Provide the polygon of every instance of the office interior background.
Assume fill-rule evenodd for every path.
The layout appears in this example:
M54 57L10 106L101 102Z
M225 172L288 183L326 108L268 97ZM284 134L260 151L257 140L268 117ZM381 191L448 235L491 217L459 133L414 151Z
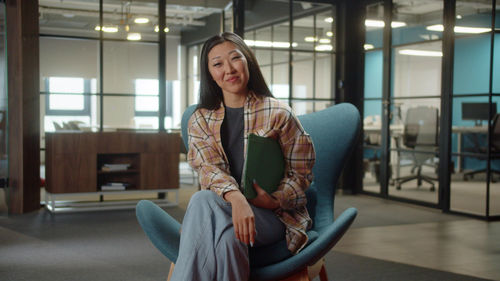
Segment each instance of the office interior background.
M94 131L179 131L182 111L188 106L197 102L199 85L199 56L203 40L222 31L238 31L253 50L274 96L290 104L298 115L318 111L341 102L351 102L359 108L363 121L363 135L341 182L343 192L368 194L490 220L500 218L500 125L497 121L497 106L500 94L500 5L496 1L480 0L473 1L405 0L380 1L153 1L39 0L38 5L39 76L35 78L39 92L39 129L40 177L44 178L45 152L45 133L69 130ZM3 185L9 188L9 168L14 155L9 155L9 129L14 130L7 117L9 111L7 58L8 28L6 13L8 1L0 3L1 29L0 75L1 147L2 159L0 169Z

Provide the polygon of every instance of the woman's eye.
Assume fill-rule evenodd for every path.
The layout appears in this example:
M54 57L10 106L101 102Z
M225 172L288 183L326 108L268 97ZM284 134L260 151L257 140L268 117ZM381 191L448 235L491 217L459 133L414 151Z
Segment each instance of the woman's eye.
M212 65L215 67L217 67L221 65L221 63L216 63Z
M233 60L241 58L241 56L236 56L232 58Z

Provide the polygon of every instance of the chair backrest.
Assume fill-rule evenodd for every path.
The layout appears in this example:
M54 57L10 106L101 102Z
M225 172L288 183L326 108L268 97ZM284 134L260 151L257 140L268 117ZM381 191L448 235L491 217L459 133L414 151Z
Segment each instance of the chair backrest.
M354 105L347 103L342 103L317 112L304 115L298 117L305 130L311 137L315 148L316 156L316 160L313 170L314 180L310 187L306 192L308 200L307 208L314 222L313 229L321 233L322 230L333 222L334 218L333 210L334 204L336 186L344 166L346 160L355 144L360 132L360 113Z
M197 106L195 103L194 105L190 105L184 112L181 119L181 134L182 138L186 151L188 151L188 135L187 130L188 126L188 122L191 116L194 112L196 110Z
M407 112L404 131L403 142L406 147L414 148L416 146L424 146L435 147L438 145L439 119L438 109L434 107L418 106L417 107L409 108Z
M491 142L491 147L497 152L499 152L500 150L500 114L495 114L493 121L492 135Z
M336 185L346 160L352 149L359 134L360 128L360 114L356 107L348 103L342 103L320 111L304 115L298 117L305 130L311 137L315 148L316 156L316 161L313 170L314 180L310 187L306 193L308 201L307 208L314 222L313 229L319 232L332 223L334 218L333 213L335 191ZM187 130L188 120L196 108L196 104L187 108L183 115L181 123L183 140L187 148Z

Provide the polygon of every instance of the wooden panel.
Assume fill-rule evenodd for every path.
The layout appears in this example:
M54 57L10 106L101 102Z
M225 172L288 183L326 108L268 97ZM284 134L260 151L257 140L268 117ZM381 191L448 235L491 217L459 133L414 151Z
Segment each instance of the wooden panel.
M178 188L179 184L179 154L169 153L141 153L141 180L140 189L157 189Z
M47 153L53 153L57 154L68 153L96 153L97 149L98 134L94 133L46 133L46 145Z
M39 113L40 109L39 102L40 98L39 85L39 51L38 18L38 1L9 0L5 2L6 7L7 51L9 63L7 64L8 106L8 139L9 183L10 189L8 201L10 213L20 214L40 209L40 160Z
M78 154L72 153L66 153L62 154L53 154L50 158L50 162L47 163L47 167L51 166L47 170L47 190L52 193L65 193L88 192L95 192L97 189L97 182L96 177L97 163L96 154L86 154L82 153Z
M98 138L97 153L129 153L140 152L139 149L137 134L128 132L109 132L105 133L100 133Z

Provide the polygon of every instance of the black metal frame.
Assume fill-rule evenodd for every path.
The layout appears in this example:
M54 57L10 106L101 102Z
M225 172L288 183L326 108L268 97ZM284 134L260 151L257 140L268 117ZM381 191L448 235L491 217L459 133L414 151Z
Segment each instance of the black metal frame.
M381 189L379 193L361 190L362 193L393 200L441 209L443 212L462 215L485 220L500 220L500 215L490 215L490 189L491 167L491 152L489 147L487 153L487 166L485 215L479 215L451 209L450 202L451 193L450 189L451 181L450 169L452 165L451 158L458 155L451 152L452 106L453 98L479 96L472 94L453 94L453 72L455 36L453 29L455 21L456 0L444 1L443 18L444 32L441 40L443 53L442 64L442 75L441 96L411 97L413 98L441 98L440 132L439 139L439 177L438 202L434 203L399 197L388 194L389 172L388 174L390 148L389 143L390 138L389 125L389 118L391 102L399 98L390 97L391 77L391 54L392 44L391 40L392 4L393 0L382 0L380 1L366 1L365 4L371 4L379 2L384 2L384 19L385 25L382 51L384 55L382 102L382 120L381 169L380 181ZM480 96L488 96L490 104L493 96L499 96L492 92L493 74L494 35L499 32L492 28L491 35L489 91ZM495 16L496 0L492 0L492 14L491 27L495 26ZM488 131L489 142L491 142L492 134L491 121L490 119ZM364 101L371 100L381 100L378 98L363 98ZM432 42L429 40L424 43ZM490 116L492 112L490 107Z

